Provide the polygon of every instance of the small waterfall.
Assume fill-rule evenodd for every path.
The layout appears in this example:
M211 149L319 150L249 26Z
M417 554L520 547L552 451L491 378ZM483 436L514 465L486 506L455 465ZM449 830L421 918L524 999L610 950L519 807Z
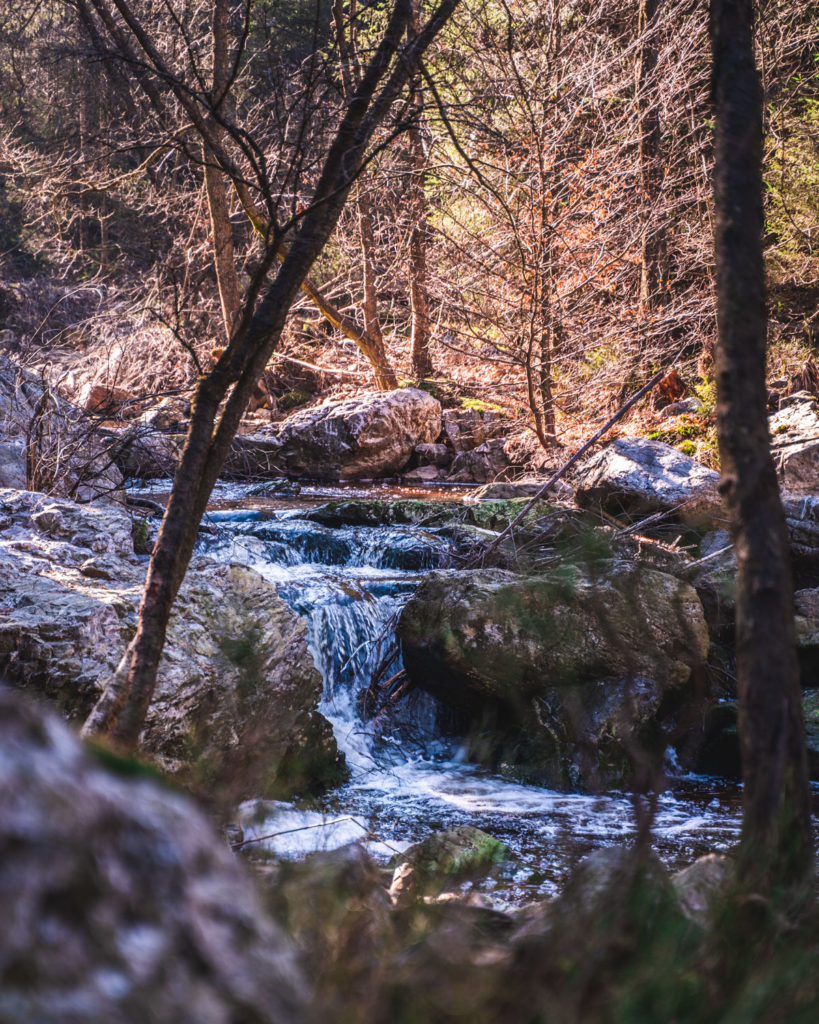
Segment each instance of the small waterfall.
M425 694L412 694L389 718L390 731L384 731L384 717L369 723L363 707L371 680L390 681L402 668L395 640L395 628L399 612L426 572L448 560L447 544L432 531L402 527L345 527L333 529L299 518L297 513L271 513L243 509L210 515L210 524L217 534L205 538L201 546L213 556L249 564L278 585L279 594L307 623L310 650L325 683L321 711L330 721L355 778L362 778L380 766L406 761L408 754L440 753L444 745L435 735L435 704Z
M462 762L456 744L440 737L435 729L436 709L431 698L417 692L402 700L390 717L362 715L364 697L374 674L386 681L401 668L394 638L397 615L426 572L448 561L448 544L437 531L399 526L329 528L304 518L302 511L287 506L233 509L211 513L200 547L212 556L251 565L277 585L281 596L306 620L311 651L324 680L323 714L329 719L352 772L349 783L326 797L323 810L273 802L250 802L245 808L245 835L276 835L263 846L279 857L366 839L372 853L386 857L435 830L469 823L489 831L516 851L520 868L497 895L499 904L525 901L555 892L573 863L583 854L599 846L628 841L636 829L632 798L625 794L590 796L557 793L514 783ZM655 848L671 863L688 863L700 854L730 847L739 835L738 799L735 787L694 779L677 783L674 792L661 795L654 826Z

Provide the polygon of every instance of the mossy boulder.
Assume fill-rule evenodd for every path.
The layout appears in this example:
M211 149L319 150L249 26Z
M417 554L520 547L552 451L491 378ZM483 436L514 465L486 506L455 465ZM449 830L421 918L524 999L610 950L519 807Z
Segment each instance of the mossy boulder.
M566 789L593 790L630 782L636 745L656 760L664 750L663 718L690 697L688 684L704 664L708 649L708 635L701 604L693 588L668 574L617 561L593 574L568 566L549 576L520 576L499 569L432 573L403 610L398 629L406 668L413 681L455 711L470 738L474 758L527 781Z
M492 874L509 860L510 850L506 845L480 829L470 826L462 826L451 830L433 833L421 842L410 847L394 859L394 872L389 894L397 906L406 906L423 897L433 897L466 881L473 881L485 878Z
M317 791L339 782L345 772L329 724L317 711L323 684L308 649L305 623L279 598L276 587L253 570L196 556L192 561L171 616L155 693L141 739L141 748L164 769L211 800L231 801L249 796L285 797ZM79 505L33 493L0 490L0 599L7 612L0 621L0 668L10 685L35 692L56 704L70 720L81 723L95 704L134 633L146 567L145 558L135 555L131 517L120 507Z

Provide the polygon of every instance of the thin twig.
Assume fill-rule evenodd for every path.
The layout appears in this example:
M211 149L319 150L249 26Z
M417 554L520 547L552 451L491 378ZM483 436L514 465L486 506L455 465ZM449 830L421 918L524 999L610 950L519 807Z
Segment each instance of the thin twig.
M251 838L231 845L231 848L236 851L250 844L277 838L284 835L325 827L349 821L357 825L366 835L370 834L368 829L359 822L353 816L344 816L331 820L284 830L278 832Z

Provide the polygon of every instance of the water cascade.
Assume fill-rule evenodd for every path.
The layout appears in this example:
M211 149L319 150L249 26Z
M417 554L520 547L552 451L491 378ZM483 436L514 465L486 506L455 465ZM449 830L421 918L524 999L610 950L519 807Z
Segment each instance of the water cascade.
M325 683L321 711L330 722L350 768L350 782L308 809L289 803L252 801L243 807L245 837L274 836L257 845L255 852L294 855L361 839L382 859L437 830L471 823L489 832L516 851L516 869L496 894L500 902L525 900L552 893L578 858L598 846L627 842L635 830L634 797L621 793L590 796L558 793L520 785L465 763L457 740L442 736L436 726L436 709L431 698L417 692L399 702L392 713L369 718L364 712L365 696L374 674L387 681L401 669L394 637L396 617L426 571L446 563L449 544L437 531L404 526L362 526L330 528L305 519L305 510L280 504L212 512L202 548L215 557L251 565L278 586L281 597L306 619L310 648ZM728 848L739 838L738 789L721 781L679 776L659 799L653 830L655 850L670 864L686 864L702 853Z

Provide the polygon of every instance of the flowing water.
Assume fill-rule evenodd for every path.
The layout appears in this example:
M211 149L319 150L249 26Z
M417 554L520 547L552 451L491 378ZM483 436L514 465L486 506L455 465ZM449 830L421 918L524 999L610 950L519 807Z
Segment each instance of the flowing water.
M628 842L636 832L635 798L619 792L593 796L564 794L518 784L465 763L457 740L446 739L436 727L436 709L430 697L416 693L401 701L395 713L366 720L361 704L375 669L386 680L397 672L401 665L394 644L395 618L427 570L446 562L447 542L436 531L410 527L324 527L305 519L305 508L317 500L265 501L243 498L245 491L234 489L219 493L202 546L212 556L251 565L278 586L280 595L306 619L310 647L325 684L321 712L330 720L351 772L348 783L311 806L251 800L242 809L245 839L269 837L251 845L256 855L289 856L360 840L383 860L433 831L470 823L508 844L516 854L506 878L484 883L499 904L514 904L554 893L574 862L596 847ZM739 787L721 780L675 775L671 766L668 789L658 798L652 832L655 849L670 866L682 866L705 852L728 849L739 837Z

